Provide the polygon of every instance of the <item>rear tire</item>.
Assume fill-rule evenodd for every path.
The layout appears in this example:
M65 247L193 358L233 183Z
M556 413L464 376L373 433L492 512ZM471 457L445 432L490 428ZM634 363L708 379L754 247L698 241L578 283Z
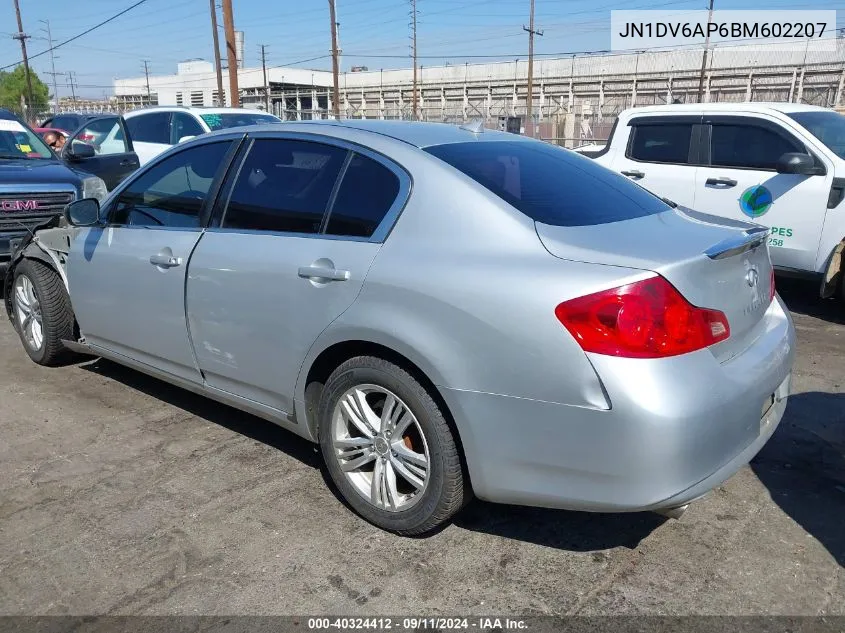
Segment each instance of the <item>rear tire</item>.
M12 290L12 302L15 327L27 353L33 361L40 365L51 366L57 365L72 358L73 354L65 348L62 339L73 340L74 334L74 317L69 297L61 277L52 269L40 261L32 259L24 259L15 269Z
M402 535L422 535L435 529L456 514L471 497L463 472L459 451L451 430L439 406L425 388L404 369L383 359L369 356L359 356L346 361L331 374L322 392L318 410L320 446L330 477L349 506L368 521L383 529Z

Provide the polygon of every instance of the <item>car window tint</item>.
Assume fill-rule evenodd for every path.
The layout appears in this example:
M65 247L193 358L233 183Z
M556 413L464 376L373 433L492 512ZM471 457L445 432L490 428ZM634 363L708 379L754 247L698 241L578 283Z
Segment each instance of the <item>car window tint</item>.
M370 237L379 225L397 197L400 186L398 177L388 168L376 161L356 153L348 165L331 210L326 230L327 234L361 237Z
M752 124L713 124L711 136L711 165L718 166L771 170L775 170L778 159L783 154L789 152L806 152L805 148L775 132Z
M671 123L667 124L648 124L634 125L632 131L632 138L628 156L639 161L681 164L688 163L692 129L692 124L684 124Z
M126 119L130 136L134 142L144 142L170 145L170 132L169 123L170 113L166 112L152 112Z
M288 140L257 139L253 144L245 160L232 190L223 222L225 228L305 233L318 233L328 201L347 153L344 149L318 143Z
M138 226L198 227L203 203L230 147L230 141L195 146L165 159L142 174L119 195L110 218L111 223Z
M129 151L128 146L122 133L122 128L119 119L113 118L95 120L83 126L71 141L72 149L81 144L87 144L93 147L96 155L109 155L125 153Z
M82 123L81 119L78 117L70 115L60 115L53 118L49 126L54 129L60 129L71 133L77 130Z
M188 136L198 136L204 134L205 131L197 120L193 116L183 113L178 112L173 114L173 118L172 122L173 130L172 142L176 143L182 138Z
M540 142L520 141L488 141L449 144L430 147L425 150L450 164L534 220L542 223L561 226L582 226L621 221L658 213L671 209L662 200L620 175L599 165L595 161L558 147Z

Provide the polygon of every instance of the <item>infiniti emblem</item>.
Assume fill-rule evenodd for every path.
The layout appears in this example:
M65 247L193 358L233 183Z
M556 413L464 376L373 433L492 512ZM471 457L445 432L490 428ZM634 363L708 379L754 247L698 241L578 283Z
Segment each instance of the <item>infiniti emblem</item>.
M756 268L752 268L747 271L745 278L748 286L753 287L757 285L758 279L758 272Z

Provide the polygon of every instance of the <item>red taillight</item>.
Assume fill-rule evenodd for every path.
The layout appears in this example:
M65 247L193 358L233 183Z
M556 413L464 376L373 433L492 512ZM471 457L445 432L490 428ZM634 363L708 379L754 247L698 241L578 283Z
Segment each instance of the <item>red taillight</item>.
M84 133L79 135L79 140L84 141L90 141L94 140L94 136L90 134L86 134Z
M704 348L726 339L731 335L727 317L720 311L692 306L664 277L656 276L642 281L607 290L561 303L555 310L556 316L578 342L584 351L621 357L640 358L658 358L683 354Z
M769 294L770 303L773 301L776 295L776 290L774 267L773 269L772 267L770 277L770 296Z

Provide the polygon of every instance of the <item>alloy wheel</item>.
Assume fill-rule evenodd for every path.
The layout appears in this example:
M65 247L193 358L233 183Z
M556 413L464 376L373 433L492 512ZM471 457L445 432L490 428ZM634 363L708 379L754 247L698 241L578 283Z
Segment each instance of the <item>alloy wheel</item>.
M415 505L422 497L428 483L431 464L428 445L416 416L398 396L386 388L372 384L362 384L349 389L339 398L332 415L332 444L335 456L345 477L359 494L377 508L391 512L404 511Z
M15 303L20 331L27 345L34 351L39 351L44 343L43 319L40 302L31 280L25 275L19 275L15 283L14 294Z

